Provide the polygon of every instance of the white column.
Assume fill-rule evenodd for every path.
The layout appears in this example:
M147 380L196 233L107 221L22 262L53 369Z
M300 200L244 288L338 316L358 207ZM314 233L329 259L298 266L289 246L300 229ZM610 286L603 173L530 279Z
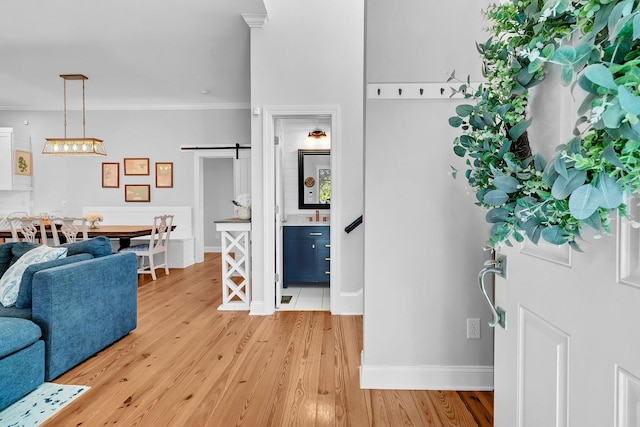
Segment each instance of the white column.
M249 310L251 293L250 284L250 236L251 224L249 220L234 219L216 221L216 230L221 232L222 250L222 303L217 310Z

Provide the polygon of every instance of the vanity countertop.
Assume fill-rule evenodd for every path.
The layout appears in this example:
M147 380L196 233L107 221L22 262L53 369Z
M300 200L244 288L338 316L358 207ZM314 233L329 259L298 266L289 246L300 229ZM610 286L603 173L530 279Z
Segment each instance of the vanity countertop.
M281 224L285 227L291 227L310 226L324 226L329 227L331 223L327 222L317 222L313 221L311 222L307 221L306 223L296 223L284 222Z
M282 225L286 227L291 226L330 226L330 218L326 215L320 215L319 217L320 221L315 221L315 215L289 215L286 220L282 222ZM311 216L312 220L308 221ZM324 218L327 221L323 221Z

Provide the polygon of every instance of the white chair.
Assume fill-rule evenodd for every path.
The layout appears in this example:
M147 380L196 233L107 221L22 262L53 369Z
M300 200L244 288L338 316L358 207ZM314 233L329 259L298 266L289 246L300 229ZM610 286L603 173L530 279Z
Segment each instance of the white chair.
M19 217L23 216L27 216L29 214L26 212L20 211L16 211L8 214L1 218L0 219L0 230L11 230L10 218L18 216ZM5 241L4 239L0 239L1 241Z
M73 243L78 241L78 234L82 232L82 237L80 240L88 240L88 228L86 219L81 217L50 217L49 220L53 236L54 245L59 247L60 243L59 232L65 237L67 243Z
M168 261L168 246L174 215L162 215L154 217L154 222L149 242L150 243L134 245L120 249L119 252L134 252L139 258L139 263L138 274L151 274L153 280L156 280L155 270L164 267L166 276L169 274ZM157 263L155 259L156 255L163 258L161 262ZM147 257L147 263L144 262Z
M12 237L13 241L25 241L33 243L42 243L43 245L47 245L47 234L45 224L43 218L36 216L11 216L7 218L11 227ZM38 239L38 233L40 233L40 237Z

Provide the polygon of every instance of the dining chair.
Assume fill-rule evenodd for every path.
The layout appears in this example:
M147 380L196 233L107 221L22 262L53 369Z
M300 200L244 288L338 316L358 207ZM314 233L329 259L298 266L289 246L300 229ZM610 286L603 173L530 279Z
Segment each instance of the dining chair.
M153 280L156 280L156 269L164 267L165 275L169 275L168 260L168 247L174 216L175 215L160 215L154 217L152 231L148 243L135 245L120 249L119 252L133 252L138 256L139 262L138 274L151 274ZM161 257L161 262L156 261L156 256Z
M60 239L59 232L63 235L66 240L66 243L73 243L78 241L78 234L82 232L82 236L80 240L88 240L88 231L87 220L82 217L50 217L49 220L53 237L54 245L59 247L60 243Z
M44 218L36 216L10 216L8 219L12 234L12 239L15 241L25 241L33 243L42 243L43 245L47 245L47 236Z

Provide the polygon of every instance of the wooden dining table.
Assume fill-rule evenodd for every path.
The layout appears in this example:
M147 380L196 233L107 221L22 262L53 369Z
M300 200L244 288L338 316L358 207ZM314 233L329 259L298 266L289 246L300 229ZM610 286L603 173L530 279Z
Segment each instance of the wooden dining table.
M120 249L131 246L130 245L132 238L146 236L150 235L153 229L152 225L101 225L96 229L88 229L88 237L91 238L100 236L104 236L110 238L119 239ZM11 230L0 230L0 239L12 238ZM171 229L174 230L176 226L174 224Z

